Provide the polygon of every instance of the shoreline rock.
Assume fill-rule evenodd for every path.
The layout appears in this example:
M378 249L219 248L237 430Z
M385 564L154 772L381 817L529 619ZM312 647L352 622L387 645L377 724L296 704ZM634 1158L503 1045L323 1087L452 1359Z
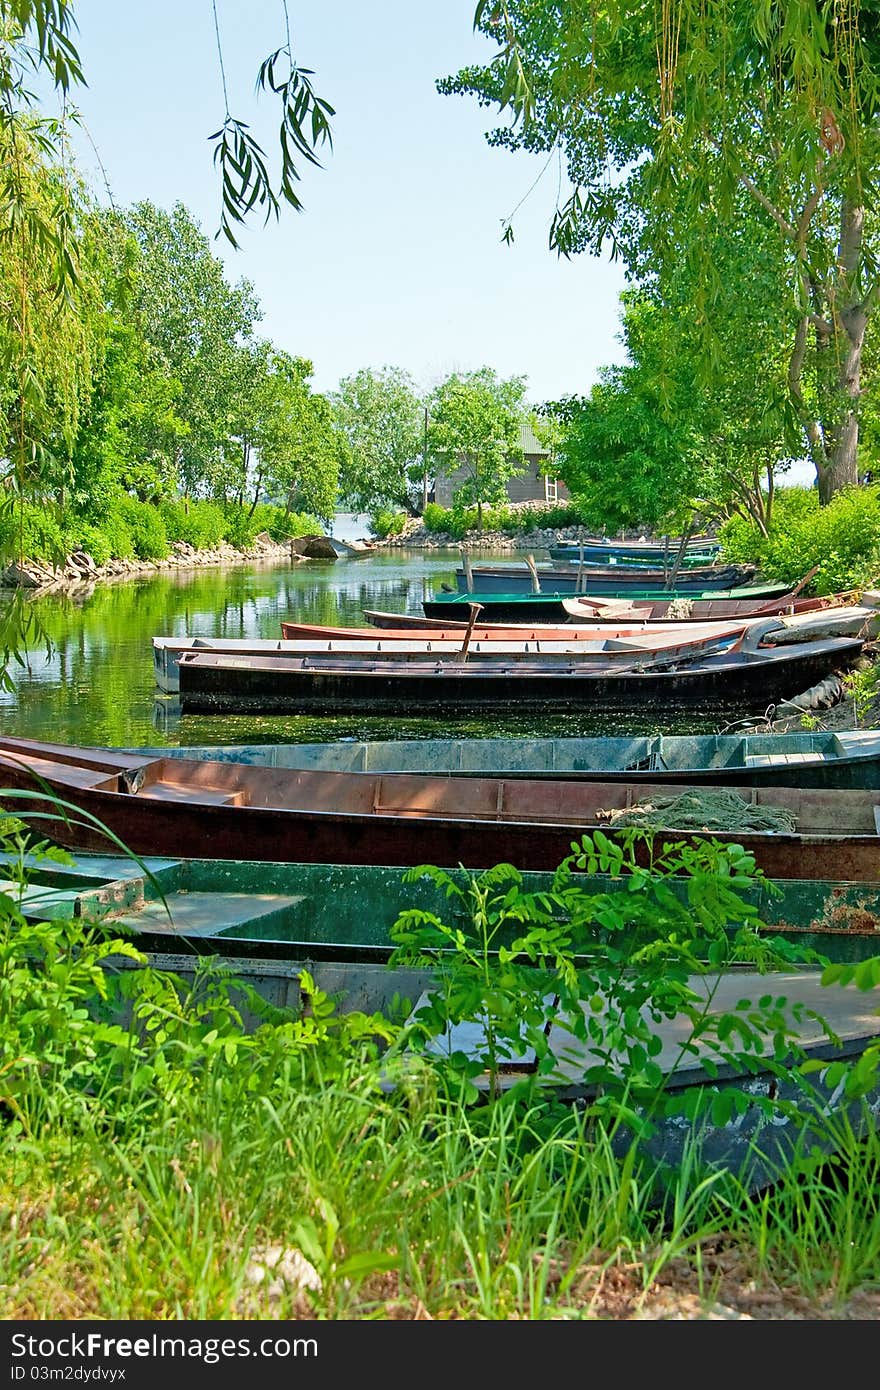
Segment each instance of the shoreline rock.
M97 584L137 578L166 572L285 559L294 564L306 563L306 557L297 554L290 541L274 542L266 534L256 537L253 545L243 551L227 544L208 550L199 550L182 541L172 542L171 553L159 560L113 559L99 566L87 552L77 551L66 557L63 564L55 567L36 561L13 562L0 573L0 589L7 590L26 588L35 597L50 593L73 593L85 588L91 589Z

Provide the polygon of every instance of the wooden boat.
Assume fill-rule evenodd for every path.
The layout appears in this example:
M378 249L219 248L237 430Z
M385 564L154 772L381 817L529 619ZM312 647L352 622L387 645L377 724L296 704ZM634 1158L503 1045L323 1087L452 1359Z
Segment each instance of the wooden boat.
M855 661L864 644L857 638L843 637L774 647L761 647L665 659L662 650L638 652L633 637L631 650L593 661L576 656L502 658L483 655L397 660L380 657L308 657L228 655L196 650L183 653L178 661L179 703L182 714L363 713L406 713L443 708L448 718L474 710L552 711L675 708L705 704L747 712L793 697Z
M474 604L481 606L480 621L486 623L523 623L556 624L569 621L574 615L569 606L572 602L593 601L593 595L576 596L570 594L530 593L449 593L440 591L423 600L423 611L426 618L439 619L445 624L452 618L469 617ZM771 584L767 585L746 585L725 591L707 591L679 596L691 605L691 621L711 617L720 619L728 615L718 611L710 615L701 609L704 600L728 600L768 603L777 600L784 602L784 596L790 592L789 585ZM674 595L655 592L630 595L630 600L645 608L663 600L668 606ZM577 610L582 615L575 621L588 622L587 608ZM758 616L752 607L751 615ZM606 614L612 610L605 607Z
M572 542L547 547L551 561L576 564L653 565L671 569L678 559L679 566L705 565L713 563L720 555L720 544L716 542L689 542L681 554L679 544L671 541L667 547L660 543L613 541L592 541L581 544Z
M747 583L755 574L755 567L737 565L696 567L676 576L674 584L664 569L617 566L530 566L512 564L469 564L455 570L456 585L459 592L479 595L486 593L544 592L573 595L577 593L622 596L656 592L672 595L727 589Z
M476 614L470 640L484 644L492 642L534 642L596 640L605 631L609 636L654 635L704 629L708 636L717 620L696 619L691 626L684 620L635 620L629 625L616 625L609 620L586 627L574 623L553 625L479 624ZM764 640L776 643L842 635L876 636L880 625L880 608L863 606L853 603L833 606L808 599L813 606L795 614L782 613L775 619ZM409 615L399 615L400 627L382 627L383 638L397 642L412 641L429 633L439 642L456 640L461 644L470 623L453 623L445 628L439 620L422 619L410 625ZM323 626L284 620L281 625L284 640L301 640L313 637L326 640L366 640L377 631L370 627ZM760 622L762 618L744 615L739 622Z
M240 763L150 757L7 737L0 740L0 803L11 813L44 811L48 819L32 828L75 851L108 852L107 829L131 852L141 855L294 862L486 868L505 861L523 870L554 870L571 851L572 840L594 827L612 834L622 818L659 806L654 832L677 842L715 841L743 845L770 879L826 879L877 884L880 859L877 792L776 787L713 787L709 785L587 781L298 771L255 767ZM737 829L714 829L716 801L724 798L723 821ZM695 829L682 808L692 807L697 795L701 828ZM675 803L663 810L663 800L674 792ZM52 798L61 798L69 809L59 808Z
M642 735L609 737L412 739L358 741L350 738L329 742L134 748L123 750L146 756L241 762L251 765L289 769L373 773L412 772L459 776L665 783L692 782L715 785L778 785L820 788L880 788L880 730L798 731L783 734L758 732L702 735Z
M547 621L555 623L598 623L624 621L653 621L674 622L808 611L821 607L849 605L860 601L869 606L880 607L880 595L851 591L820 598L802 598L801 593L815 573L814 568L798 584L787 589L776 586L749 587L742 591L746 597L692 597L672 599L668 594L659 598L638 600L595 595L579 595L548 604L547 613L558 609L558 616L551 616ZM419 627L466 627L468 618L455 619L455 607L429 618L424 614L403 614L367 609L363 609L363 617L369 625L380 628ZM470 602L483 610L478 617L482 627L498 626L487 617L496 607L494 600L474 596ZM504 620L507 624L526 621L516 609L512 618ZM540 612L535 621L541 622Z
M298 1006L297 975L305 966L327 993L341 992L341 1008L382 1009L396 993L413 1000L432 980L428 970L387 969L394 948L391 931L401 909L415 907L459 920L461 910L427 877L405 885L401 868L394 866L298 863L148 856L140 858L75 852L73 866L26 856L26 884L15 883L15 895L24 915L36 921L72 917L99 920L149 953L178 957L177 969L193 969L198 956L221 956L241 977L255 980L260 966L278 984L271 965L285 966L283 993L260 991L278 1006ZM772 885L758 881L742 895L757 910L764 936L777 936L805 953L815 951L834 962L856 962L880 953L880 885L830 880L790 879ZM628 877L584 873L581 884L585 893L627 893ZM523 892L544 892L553 885L550 871L525 871ZM5 878L12 857L4 855L0 867L0 891L11 890L14 880ZM670 878L670 889L684 898L687 880ZM452 870L452 877L464 886L467 871ZM513 928L496 946L510 943Z
M658 600L615 599L611 597L579 595L559 602L559 618L549 618L544 626L555 626L603 623L660 621L668 623L723 619L729 617L770 615L783 612L807 610L817 606L856 602L857 594L832 595L828 600L794 598L795 589L772 598L723 600L701 599L674 600L668 597ZM428 617L423 613L404 613L365 609L361 611L367 624L380 629L464 630L468 625L468 619L443 616ZM471 602L479 610L478 620L483 630L521 626L512 619L501 622L482 620L482 612L496 606L474 597ZM689 616L677 617L678 609L686 606ZM534 621L524 620L531 627L541 626L540 618Z
M263 1005L301 1015L311 1004L300 980L304 969L343 1014L355 1010L401 1018L414 1013L442 983L445 961L441 952L431 967L390 965L392 925L402 907L420 906L450 920L456 908L427 878L403 886L399 867L147 857L139 864L122 857L78 853L72 867L31 862L23 898L20 881L9 882L24 915L36 921L69 916L102 921L115 936L130 939L151 966L193 984L206 957L226 978L246 1032L264 1025ZM877 953L880 893L876 884L791 879L777 885L778 898L763 884L748 893L766 923L765 935L784 942L793 959L810 963L759 973L741 966L692 975L688 982L697 997L704 993L715 1011L733 1012L745 998L757 1001L769 992L788 1001L794 1035L810 1061L856 1063L880 1034L880 988L856 990L822 983L812 949L825 960L856 963ZM641 1143L646 1157L678 1175L685 1145L696 1131L705 1160L716 1169L724 1164L751 1188L766 1186L804 1131L783 1108L788 1100L804 1102L796 1072L788 1079L761 1067L758 1052L751 1052L747 1066L726 1065L723 1079L753 1101L738 1108L735 1124L714 1124L709 1108L719 1072L705 1064L704 1047L684 1052L681 1044L692 1025L681 1016L652 1023L659 1049L654 1059L670 1097L705 1085L706 1099L689 1096L690 1125L676 1112ZM547 1040L557 1068L537 1083L568 1100L588 1099L593 1093L584 1076L592 1059L558 1014L550 1014ZM848 1107L820 1074L813 1083L824 1114L843 1111L857 1134L865 1120L861 1104ZM476 1059L483 1041L480 1029L465 1021L435 1040L434 1047L461 1050ZM535 1055L527 1049L504 1064L498 1084L504 1089L534 1074ZM584 875L585 890L597 893L626 893L627 880ZM129 957L109 956L103 966L110 975L140 968ZM527 871L522 877L525 892L549 887L551 874ZM827 1149L833 1130L820 1121L810 1146ZM777 1095L782 1103L773 1123L768 1123L766 1100ZM618 1131L621 1157L632 1140L625 1131ZM670 891L685 894L687 883L669 879ZM868 1097L869 1114L877 1111L877 1088ZM487 1085L477 1070L476 1085Z
M549 663L619 661L631 653L679 661L712 652L750 649L782 625L777 618L731 623L701 623L688 626L607 625L591 628L563 628L557 636L530 639L519 632L503 638L464 633L436 634L415 633L398 636L389 632L378 635L372 628L338 636L331 628L320 636L274 639L216 639L197 637L156 637L152 638L153 666L157 686L165 693L179 692L179 664L184 653L209 652L241 658L303 657L315 660L327 658L371 658L399 662L493 658L512 663L541 657Z
M657 621L665 623L731 619L744 616L795 615L819 612L829 609L855 606L876 608L879 604L869 594L861 595L855 590L821 597L801 597L795 588L785 593L755 599L726 598L631 600L596 599L580 596L563 600L563 609L572 623L616 621Z

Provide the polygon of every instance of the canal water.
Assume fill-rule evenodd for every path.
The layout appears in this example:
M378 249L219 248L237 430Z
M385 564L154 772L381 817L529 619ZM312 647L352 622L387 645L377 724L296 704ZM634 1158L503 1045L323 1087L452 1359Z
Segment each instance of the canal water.
M454 710L440 704L431 717L375 717L367 707L359 715L333 716L179 715L174 697L161 696L154 685L151 640L154 636L199 636L234 638L279 638L282 617L320 624L364 625L363 608L421 614L423 602L445 583L453 586L459 551L394 551L352 560L260 564L162 572L154 576L98 585L83 595L33 597L30 607L46 638L34 642L10 672L14 690L0 693L0 733L56 742L116 746L168 746L461 736L588 736L596 734L714 732L729 727L737 712L711 710L642 712L625 708L615 713L522 714L515 708L482 717L459 718Z

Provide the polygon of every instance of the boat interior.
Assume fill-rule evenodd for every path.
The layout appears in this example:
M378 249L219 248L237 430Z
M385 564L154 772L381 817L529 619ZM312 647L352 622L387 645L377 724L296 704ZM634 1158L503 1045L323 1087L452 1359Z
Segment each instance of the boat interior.
M586 827L613 824L615 812L648 807L661 799L697 788L705 795L719 789L696 781L678 784L556 780L497 777L466 777L418 773L357 773L260 767L230 762L141 757L7 739L0 741L0 769L18 767L17 784L38 786L41 777L63 796L65 788L157 801L182 803L189 807L232 807L313 815L451 819ZM878 835L880 793L876 791L748 786L724 788L753 807L772 807L792 814L797 835L844 836ZM779 835L779 830L757 832Z

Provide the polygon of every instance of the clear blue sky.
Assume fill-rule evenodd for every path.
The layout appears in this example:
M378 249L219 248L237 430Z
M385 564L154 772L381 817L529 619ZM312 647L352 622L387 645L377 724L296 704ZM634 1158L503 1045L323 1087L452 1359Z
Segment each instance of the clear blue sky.
M547 237L560 171L553 161L530 193L546 160L489 148L484 137L493 117L471 98L439 96L434 81L470 62L489 59L494 46L471 30L475 0L288 0L296 61L315 70L316 90L336 107L333 147L320 170L307 170L299 188L306 212L282 211L281 222L264 226L258 217L243 234L240 252L214 241L231 281L243 276L253 283L265 314L258 331L286 350L313 360L317 390L333 390L341 377L368 365L404 367L424 389L453 371L491 366L502 376L524 375L532 402L590 390L600 367L620 359L618 298L625 281L619 265L585 256L563 261L548 249ZM78 0L79 47L89 86L75 97L91 141L78 139L78 158L91 184L103 196L104 169L114 201L122 207L144 198L167 208L182 200L211 238L217 229L220 197L208 137L222 123L223 101L211 0ZM274 149L275 110L253 90L259 62L284 40L281 0L216 0L232 114L249 122L266 150ZM525 199L514 218L514 246L501 244L502 221Z

